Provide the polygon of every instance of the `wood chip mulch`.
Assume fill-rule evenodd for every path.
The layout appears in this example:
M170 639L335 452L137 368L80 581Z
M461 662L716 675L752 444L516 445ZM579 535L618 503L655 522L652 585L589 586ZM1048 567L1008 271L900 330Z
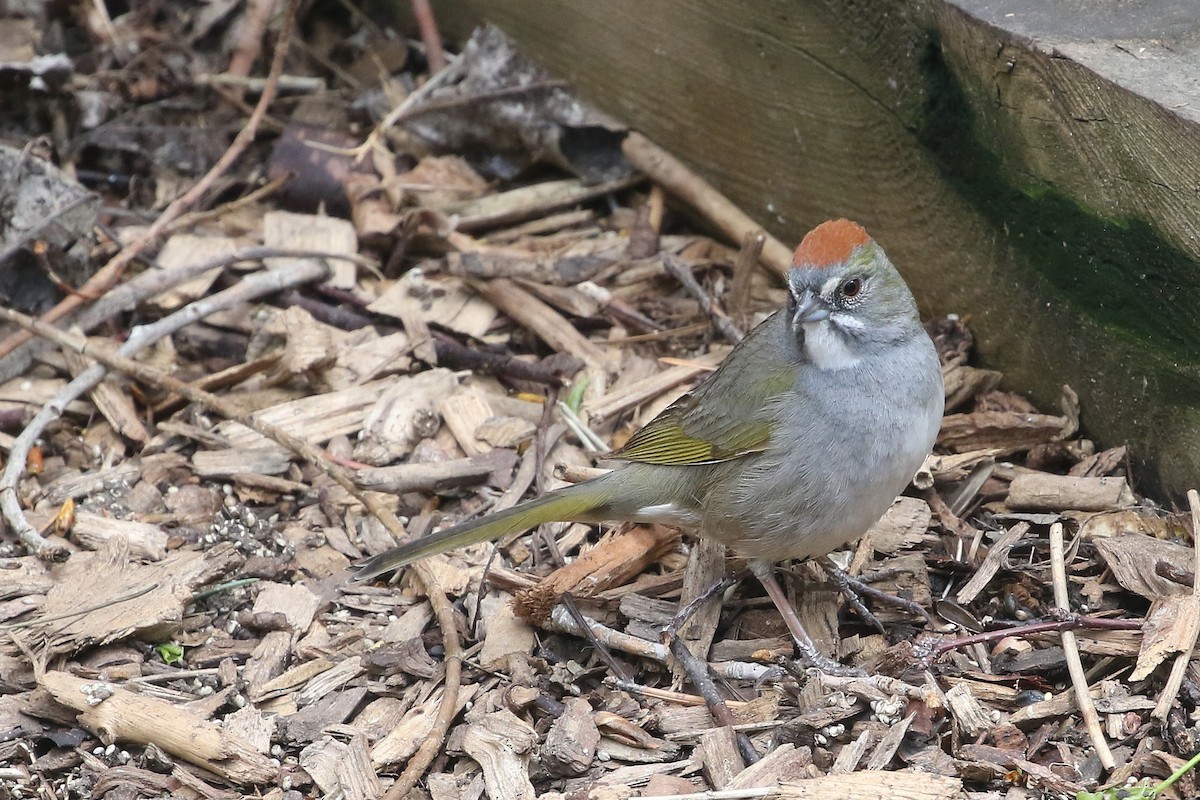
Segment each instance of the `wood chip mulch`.
M654 144L581 106L562 84L521 59L497 30L483 29L451 57L354 17L265 1L220 17L182 3L121 16L8 18L0 58L28 94L30 115L0 141L12 225L0 242L7 272L0 335L0 514L0 797L530 798L534 797L1029 798L1152 786L1178 771L1197 751L1200 680L1195 494L1190 515L1138 494L1125 447L1102 449L1086 437L1076 396L1065 386L1059 409L1039 409L973 361L969 317L929 322L944 365L948 409L935 452L881 522L837 560L849 571L922 606L928 621L876 604L882 634L851 612L816 565L793 565L785 585L818 645L870 677L825 676L795 667L786 630L756 583L744 582L699 610L680 634L732 714L734 725L717 724L694 682L659 637L677 609L739 563L720 548L668 527L563 524L428 559L390 584L349 584L350 564L397 541L591 475L600 458L716 366L738 336L781 305L788 248ZM562 142L586 128L598 142L587 167ZM1196 797L1198 781L1188 771L1160 797ZM239 30L231 56L210 49Z

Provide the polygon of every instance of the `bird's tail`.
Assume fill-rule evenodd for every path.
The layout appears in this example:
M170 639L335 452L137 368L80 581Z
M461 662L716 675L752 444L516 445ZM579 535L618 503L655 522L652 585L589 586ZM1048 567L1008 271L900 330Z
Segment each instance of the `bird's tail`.
M561 489L488 516L468 521L406 543L356 564L355 581L365 581L434 554L448 551L529 529L544 522L563 520L592 521L603 517L597 515L605 504L609 492L601 480L594 480Z

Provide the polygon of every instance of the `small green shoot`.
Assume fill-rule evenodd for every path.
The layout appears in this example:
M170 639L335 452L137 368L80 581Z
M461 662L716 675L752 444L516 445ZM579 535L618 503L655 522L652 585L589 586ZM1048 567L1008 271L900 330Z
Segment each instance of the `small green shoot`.
M573 412L578 413L582 403L584 394L589 384L589 379L585 376L578 381L572 384L564 404Z
M184 647L178 643L170 642L156 645L154 649L166 664L173 666L182 664L184 652Z
M1076 795L1076 800L1154 800L1183 776L1200 764L1200 754L1199 752L1170 776L1155 786L1129 786L1113 787L1095 792L1080 791Z

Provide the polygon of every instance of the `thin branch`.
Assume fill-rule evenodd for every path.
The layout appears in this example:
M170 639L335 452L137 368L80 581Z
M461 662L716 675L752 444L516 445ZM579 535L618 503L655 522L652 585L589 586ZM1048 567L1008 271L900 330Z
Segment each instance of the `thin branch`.
M682 638L676 636L671 639L669 649L703 698L710 713L719 726L733 729L736 721L708 673L708 664L691 652ZM761 758L744 733L735 731L735 737L740 755L747 765L755 763Z
M689 266L673 255L663 254L663 264L666 269L700 304L701 310L709 316L714 326L730 343L737 344L745 335L723 310L716 298L711 296L697 281Z
M1080 657L1078 645L1074 632L1070 630L1063 630L1060 635L1074 691L1076 702L1088 733L1096 750L1099 759L1106 770L1115 769L1115 760L1105 738L1095 706L1090 695L1088 683ZM1069 610L1069 601L1064 550L1063 525L1055 522L1050 528L1050 553L1055 603L1060 609Z
M426 59L430 72L437 72L445 66L447 61L434 13L429 0L411 0L412 8L426 52Z
M1084 629L1103 630L1142 630L1145 621L1139 619L1109 618L1080 615L1060 610L1050 619L1012 625L965 636L939 639L928 648L928 656L920 651L925 648L921 645L917 645L918 659L925 665L946 652L977 644L987 643L1014 636L1028 637L1036 634Z
M639 132L628 133L622 145L623 153L635 167L693 208L725 234L732 242L741 244L748 235L762 234L765 242L759 261L779 275L786 276L790 267L792 253L781 241L763 231L762 227L706 181L668 152Z
M437 580L436 575L423 561L410 565L424 586L436 619L443 634L443 646L445 650L445 672L443 698L432 728L417 751L408 761L405 769L384 795L384 800L401 800L407 797L441 750L447 733L457 710L457 697L461 683L463 653L455 621L453 608Z

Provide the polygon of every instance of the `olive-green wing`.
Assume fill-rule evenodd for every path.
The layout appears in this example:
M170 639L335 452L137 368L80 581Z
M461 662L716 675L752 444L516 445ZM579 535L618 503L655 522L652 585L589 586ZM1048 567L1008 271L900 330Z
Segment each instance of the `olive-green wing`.
M787 341L780 341L784 320L777 314L752 331L729 355L717 370L691 392L681 397L632 436L613 456L631 461L667 465L694 465L734 459L765 450L768 446L775 426L781 399L792 388L795 377L795 365L783 352Z

